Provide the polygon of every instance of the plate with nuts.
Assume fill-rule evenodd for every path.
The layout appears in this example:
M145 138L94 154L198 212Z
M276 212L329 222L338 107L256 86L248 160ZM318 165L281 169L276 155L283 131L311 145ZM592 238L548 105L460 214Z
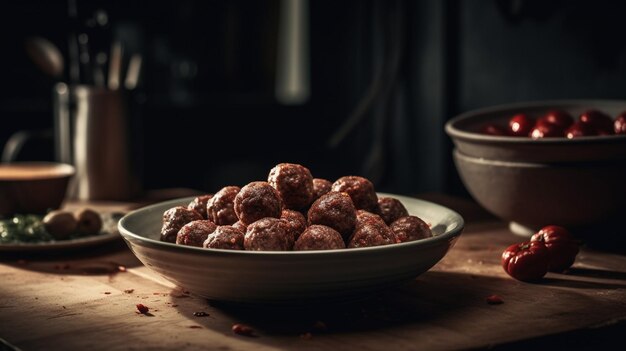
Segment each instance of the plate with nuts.
M81 208L75 211L55 210L44 215L30 214L18 214L0 220L0 251L40 251L63 250L86 247L101 244L119 238L119 233L117 229L117 222L124 214L115 212L101 213L89 208Z

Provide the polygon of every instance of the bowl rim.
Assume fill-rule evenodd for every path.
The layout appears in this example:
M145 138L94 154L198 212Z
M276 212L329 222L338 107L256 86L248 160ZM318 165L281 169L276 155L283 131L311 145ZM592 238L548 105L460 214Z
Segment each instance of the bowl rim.
M500 167L522 168L545 169L553 169L557 167L565 169L580 169L580 167L589 167L587 166L600 167L604 166L607 167L613 166L617 163L613 161L581 162L575 162L563 164L540 162L520 161L508 161L468 155L457 148L454 148L452 152L454 157L461 159L466 162L476 164Z
M20 161L16 162L0 163L0 182L6 181L19 182L23 181L44 180L64 178L74 176L76 172L76 168L70 164L58 162L34 161ZM2 170L17 167L29 168L30 167L38 167L40 166L48 166L53 167L53 172L36 174L26 177L2 175Z
M623 103L626 107L626 100L612 99L563 99L561 100L542 100L501 104L470 110L462 113L452 118L446 122L444 128L447 134L452 137L463 140L479 142L496 142L506 144L583 144L602 142L621 142L626 140L626 135L614 135L584 136L571 139L560 137L548 137L539 139L535 139L523 137L499 136L478 133L464 130L457 127L458 123L489 113L493 113L512 109L548 107L555 105L586 105L609 104L616 104Z
M432 247L460 236L465 226L465 221L459 213L447 207L431 202L415 198L399 195L383 193L376 193L382 196L393 196L400 200L407 199L418 201L447 212L453 217L457 226L441 234L428 238L408 242L370 247L330 250L286 251L256 251L236 250L205 248L181 245L152 239L134 233L126 228L126 221L140 213L147 212L158 207L173 206L187 203L194 199L194 196L174 199L153 204L132 211L123 216L118 222L118 231L126 242L138 242L145 246L153 248L173 250L190 254L209 255L222 255L242 257L286 257L290 256L303 257L314 255L320 255L326 257L360 255L374 252L379 253L396 250L400 248L411 248L415 246Z

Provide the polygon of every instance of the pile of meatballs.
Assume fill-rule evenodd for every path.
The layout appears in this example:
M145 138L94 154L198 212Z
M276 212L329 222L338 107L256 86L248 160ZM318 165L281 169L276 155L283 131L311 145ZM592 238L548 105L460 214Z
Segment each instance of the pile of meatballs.
M217 249L264 251L278 251L329 250L368 247L406 242L431 237L432 233L428 224L418 217L410 214L399 200L389 197L378 197L372 184L368 179L357 176L344 176L332 183L328 180L313 177L309 169L299 164L281 163L270 170L267 181L254 181L242 187L226 186L216 193L196 197L187 207L181 206L171 208L164 212L160 240L183 245Z

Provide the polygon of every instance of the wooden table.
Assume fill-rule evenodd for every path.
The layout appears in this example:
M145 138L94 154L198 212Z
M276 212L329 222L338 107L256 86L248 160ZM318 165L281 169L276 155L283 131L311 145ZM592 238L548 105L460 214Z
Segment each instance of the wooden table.
M519 282L507 276L500 266L500 254L505 247L522 239L509 232L505 224L485 215L473 203L434 196L434 200L457 209L468 222L464 233L449 254L431 270L404 286L393 289L374 299L310 310L304 307L285 309L252 308L211 302L188 293L157 276L136 259L121 239L101 246L76 252L37 254L3 254L0 260L0 337L13 347L25 350L139 350L162 349L192 350L201 349L237 350L386 350L499 348L522 349L555 345L574 347L601 347L623 339L626 322L626 256L597 251L584 246L572 269L566 274L548 274L544 280L535 284ZM255 332L253 337L234 334L230 329L236 322L251 326ZM486 298L495 293L505 302L498 305L487 304ZM150 308L150 315L138 314L135 306L140 303ZM106 204L106 208L129 209L127 204Z

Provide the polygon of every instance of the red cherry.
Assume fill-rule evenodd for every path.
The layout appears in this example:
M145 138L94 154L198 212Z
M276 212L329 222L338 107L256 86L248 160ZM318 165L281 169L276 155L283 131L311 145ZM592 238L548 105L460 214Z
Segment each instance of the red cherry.
M597 134L604 135L613 134L614 130L613 121L611 117L602 112L595 110L588 110L579 116L579 120L580 122L588 124L597 131Z
M583 123L582 121L577 121L565 131L565 134L568 139L584 136L589 136L598 135L597 130L591 125L587 123Z
M624 112L623 112L618 116L614 122L614 130L615 134L626 134L626 111Z
M484 126L483 126L480 131L484 134L492 135L497 136L507 136L508 134L506 129L498 125L493 124L489 124Z
M527 137L534 125L534 120L523 113L520 113L513 116L509 121L509 134L513 136L522 136Z
M560 110L551 110L540 119L550 124L553 124L564 130L574 123L574 118L568 113L564 111Z
M532 139L538 139L548 137L563 137L564 133L563 129L554 124L551 124L543 120L538 120L537 122L531 131L529 135Z

